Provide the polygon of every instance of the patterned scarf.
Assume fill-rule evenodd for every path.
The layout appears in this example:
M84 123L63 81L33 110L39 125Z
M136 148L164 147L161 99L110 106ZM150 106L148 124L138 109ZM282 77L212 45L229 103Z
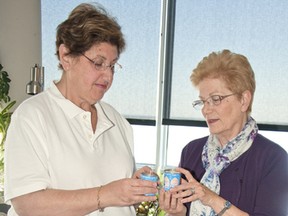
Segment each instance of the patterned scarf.
M255 121L252 117L250 117L240 133L235 138L229 141L222 149L219 141L215 135L211 134L210 135L203 149L202 156L202 162L204 167L206 171L200 182L207 187L213 191L218 194L220 193L220 182L219 177L222 171L229 166L231 162L235 160L250 148L256 135L257 135L258 129L257 125ZM190 216L215 216L216 214L213 209L208 206L203 205L199 199L191 203L190 212Z

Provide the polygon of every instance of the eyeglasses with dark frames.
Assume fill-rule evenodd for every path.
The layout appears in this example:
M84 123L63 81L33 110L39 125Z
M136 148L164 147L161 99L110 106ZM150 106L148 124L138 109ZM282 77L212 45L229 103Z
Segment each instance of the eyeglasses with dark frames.
M197 110L201 110L203 108L205 103L207 102L210 106L217 106L221 104L222 100L226 98L236 94L237 93L231 93L233 94L223 95L225 96L217 95L213 95L209 97L205 100L197 100L193 102L192 103L193 108L195 108Z
M82 53L80 54L83 56L95 66L96 70L100 71L104 71L108 68L111 69L112 73L114 74L116 72L120 71L122 69L122 65L121 65L118 63L117 62L114 64L109 65L105 64L104 60L101 58L94 60L91 59L84 54Z

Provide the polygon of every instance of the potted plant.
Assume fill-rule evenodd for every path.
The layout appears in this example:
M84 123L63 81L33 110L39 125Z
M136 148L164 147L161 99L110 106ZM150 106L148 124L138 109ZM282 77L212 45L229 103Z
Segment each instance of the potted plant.
M8 127L10 123L11 117L12 114L11 109L17 101L11 101L9 94L10 87L10 83L11 81L7 72L3 70L3 67L0 63L0 192L3 192L4 169L4 144Z

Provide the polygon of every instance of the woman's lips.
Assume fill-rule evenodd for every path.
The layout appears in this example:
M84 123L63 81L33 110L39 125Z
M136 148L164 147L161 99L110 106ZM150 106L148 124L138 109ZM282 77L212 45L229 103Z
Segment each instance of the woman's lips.
M207 122L208 124L212 124L218 121L218 119L208 119Z
M97 84L95 85L105 90L107 89L107 85L105 84Z

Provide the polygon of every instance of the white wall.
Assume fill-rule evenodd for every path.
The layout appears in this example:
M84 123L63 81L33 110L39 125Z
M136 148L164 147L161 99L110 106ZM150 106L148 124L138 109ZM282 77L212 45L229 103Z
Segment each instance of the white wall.
M17 100L17 105L30 96L26 94L26 85L30 79L30 69L37 63L42 65L41 60L41 19L40 0L0 0L0 62L4 68L9 74L11 80L10 87L10 95L12 100Z

